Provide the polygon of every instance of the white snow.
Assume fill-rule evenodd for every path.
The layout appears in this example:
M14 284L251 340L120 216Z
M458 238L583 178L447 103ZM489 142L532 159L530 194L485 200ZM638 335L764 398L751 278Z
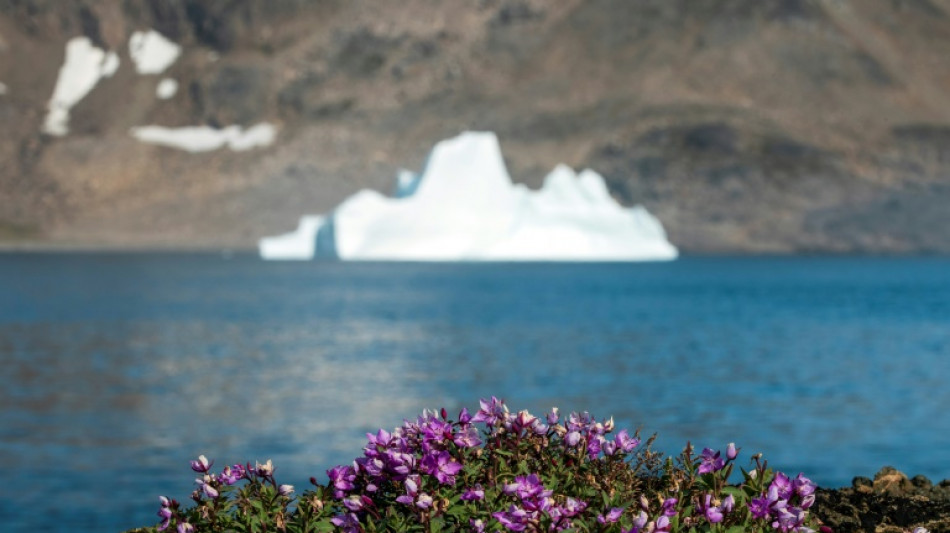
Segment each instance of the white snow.
M87 37L76 37L67 42L65 60L59 72L58 79L48 106L48 113L41 130L51 135L61 136L68 134L69 110L90 92L102 77L110 77L115 73L119 65L119 59L115 52L107 52L94 46Z
M630 261L675 259L678 251L667 239L661 223L641 206L623 208L611 197L602 176L589 169L579 174L560 164L546 177L543 187L536 192L512 183L505 167L496 136L489 132L468 132L435 145L422 176L402 171L397 182L397 198L387 198L375 191L363 190L348 198L316 226L301 224L293 235L260 240L261 256L268 259L312 257L318 231L330 226L335 255L344 260L473 261ZM275 247L278 241L287 248Z
M156 96L160 99L168 99L173 97L177 93L178 87L178 83L175 79L169 78L163 78L156 87Z
M7 94L8 90L7 86L4 83L0 82L0 95L4 95Z
M138 74L160 74L176 61L181 53L181 46L169 40L155 30L150 30L146 32L138 31L132 34L129 41L129 53L135 65Z
M267 123L260 123L244 131L240 126L231 126L221 129L213 128L209 126L192 126L176 128L170 128L159 126L145 126L132 128L130 133L140 141L179 149L194 153L216 150L226 146L234 151L244 151L259 147L264 147L273 143L276 137L276 127Z

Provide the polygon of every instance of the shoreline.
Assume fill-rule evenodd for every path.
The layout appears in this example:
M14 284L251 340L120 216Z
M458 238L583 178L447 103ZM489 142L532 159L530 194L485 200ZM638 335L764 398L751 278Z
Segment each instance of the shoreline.
M851 486L835 489L819 488L816 494L816 502L812 510L835 533L901 533L919 527L925 528L931 533L950 533L950 478L935 483L921 474L910 478L893 467L885 466L878 471L872 479L860 476L854 478Z

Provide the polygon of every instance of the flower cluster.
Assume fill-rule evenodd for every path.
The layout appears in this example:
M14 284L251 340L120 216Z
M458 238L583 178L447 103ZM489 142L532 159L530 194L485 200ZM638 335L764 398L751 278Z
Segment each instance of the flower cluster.
M780 472L775 475L767 492L752 500L749 504L750 511L754 517L762 519L771 519L773 528L782 532L797 531L803 526L807 510L815 503L815 493L817 486L802 474L791 480L784 474Z
M689 443L679 456L665 458L650 449L654 436L644 442L636 431L616 430L613 419L599 420L585 412L561 416L556 407L540 418L524 410L513 414L501 399L483 399L474 415L463 408L453 420L444 409L424 413L392 430L369 433L361 455L350 464L329 468L325 484L311 477L312 488L295 497L293 486L277 484L272 463L224 466L218 473L203 455L190 464L199 475L192 497L196 506L184 510L175 500L161 499L159 531L174 525L180 533L235 530L326 531L337 529L346 533L427 531L522 532L593 531L623 533L766 531L811 533L819 526L808 511L815 502L816 485L801 474L794 478L769 469L758 454L738 485L729 482L739 451L732 443L722 452L707 447L695 456Z

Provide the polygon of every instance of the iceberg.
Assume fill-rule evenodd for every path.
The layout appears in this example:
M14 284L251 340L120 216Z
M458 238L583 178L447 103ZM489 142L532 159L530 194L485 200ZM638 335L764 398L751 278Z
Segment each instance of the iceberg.
M361 190L344 201L327 216L304 216L293 233L260 239L259 250L263 259L312 259L316 257L334 257L344 260L393 261L640 261L676 259L678 251L668 240L661 222L641 206L627 208L618 204L610 195L603 177L589 169L577 174L567 166L559 165L545 178L542 189L535 191L511 181L502 157L497 138L492 132L468 132L436 144L420 176L404 170L398 176L394 198L387 197L373 190Z

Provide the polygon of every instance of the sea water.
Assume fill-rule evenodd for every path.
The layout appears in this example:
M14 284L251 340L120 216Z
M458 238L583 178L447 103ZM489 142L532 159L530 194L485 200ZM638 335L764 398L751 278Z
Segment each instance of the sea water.
M658 432L657 448L677 454L686 442L721 449L735 441L744 457L762 451L770 464L796 474L801 470L825 487L842 486L885 465L940 480L950 475L950 258L687 257L671 263L609 264L350 264L331 262L264 262L251 256L152 254L0 254L0 449L3 459L0 507L4 531L116 531L155 523L160 494L186 501L195 484L187 462L202 453L223 464L274 459L279 480L305 490L310 475L326 480L325 469L358 456L367 431L392 428L426 408L475 409L479 398L497 395L517 410L587 410L599 417L614 416L618 427L642 428L644 436Z

